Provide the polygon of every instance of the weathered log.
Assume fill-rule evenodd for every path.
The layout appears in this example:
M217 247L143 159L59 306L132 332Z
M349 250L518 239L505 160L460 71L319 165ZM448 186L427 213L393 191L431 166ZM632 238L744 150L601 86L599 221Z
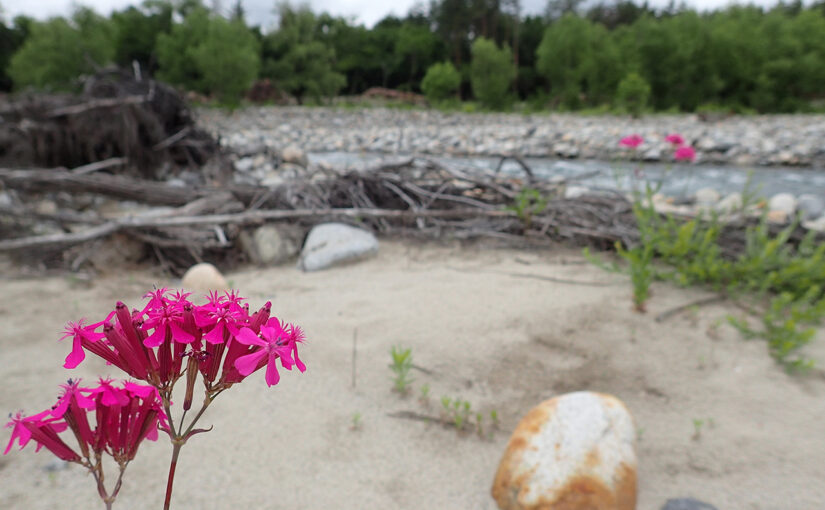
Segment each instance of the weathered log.
M62 169L34 170L22 170L0 169L0 182L5 188L28 191L65 191L77 193L99 193L117 198L141 202L149 204L178 206L187 204L200 196L200 192L190 187L171 187L164 183L115 175L99 174L90 175L78 174Z

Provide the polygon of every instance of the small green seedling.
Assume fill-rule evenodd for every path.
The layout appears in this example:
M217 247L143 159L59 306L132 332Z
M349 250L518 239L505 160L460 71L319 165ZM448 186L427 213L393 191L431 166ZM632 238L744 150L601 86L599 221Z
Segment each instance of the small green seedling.
M362 416L360 412L356 412L352 414L351 423L351 430L356 431L356 430L360 430L362 425Z
M693 419L694 433L691 439L698 441L701 437L701 431L704 424L706 420L698 419Z
M523 222L525 230L529 230L531 226L533 216L542 212L547 208L547 201L536 188L524 188L514 199L514 203L507 208L516 213L519 219Z
M403 349L399 347L393 346L391 350L392 363L390 367L394 375L394 390L403 395L407 394L413 381L409 374L412 367L412 360L411 349Z
M425 384L421 386L420 391L419 401L421 405L428 408L430 404L429 398L430 388L429 384L425 382Z

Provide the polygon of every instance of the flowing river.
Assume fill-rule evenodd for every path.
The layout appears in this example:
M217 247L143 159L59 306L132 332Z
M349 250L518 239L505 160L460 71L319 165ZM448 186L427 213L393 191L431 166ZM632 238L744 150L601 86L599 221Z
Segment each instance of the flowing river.
M538 178L553 179L570 179L587 188L605 188L625 190L643 189L645 181L660 186L660 192L669 196L688 197L701 188L713 188L721 194L746 191L768 197L777 193L786 192L794 195L809 194L825 196L825 171L801 167L759 167L751 168L705 165L614 162L579 160L563 160L544 158L523 158ZM356 169L366 168L385 162L404 160L406 156L371 153L326 152L309 154L310 162ZM480 173L492 173L499 164L499 158L479 157L428 157L442 164L455 166L464 169L474 169ZM516 161L507 160L502 167L502 172L523 178L524 171Z

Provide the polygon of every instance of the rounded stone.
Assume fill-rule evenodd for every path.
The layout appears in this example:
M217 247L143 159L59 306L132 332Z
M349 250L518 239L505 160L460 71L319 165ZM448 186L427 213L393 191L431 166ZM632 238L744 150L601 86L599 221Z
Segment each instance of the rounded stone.
M211 291L222 291L229 290L229 286L224 277L216 267L209 263L199 263L189 268L185 273L182 279L182 287L186 290L195 294L204 295Z
M791 215L796 211L797 205L796 197L789 193L778 193L770 198L768 205L768 209L771 211L780 211L786 213L787 215Z
M636 432L632 417L622 402L612 396L590 392L576 392L563 395L546 401L533 408L522 420L512 435L498 469L492 488L492 495L501 510L635 510L637 496L635 438Z
M818 218L824 214L825 214L825 200L817 195L809 194L804 194L799 196L797 203L797 208L802 214L802 220L808 220Z
M713 205L717 203L721 198L719 192L712 188L701 188L695 193L695 197L697 204L702 205Z
M743 209L743 198L741 193L737 192L734 192L727 195L714 206L716 210L723 213L730 213Z
M308 159L304 151L298 147L293 145L291 145L281 150L281 158L283 162L292 163L305 168L308 167Z

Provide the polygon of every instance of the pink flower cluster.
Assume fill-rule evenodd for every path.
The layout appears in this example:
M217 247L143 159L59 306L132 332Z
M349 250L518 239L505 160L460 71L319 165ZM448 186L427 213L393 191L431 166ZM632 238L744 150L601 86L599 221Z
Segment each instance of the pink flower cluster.
M118 302L114 311L102 321L86 326L82 321L68 325L62 338L73 338L73 347L63 366L74 369L85 357L85 351L93 353L137 379L143 380L158 388L164 388L181 377L184 368L193 367L189 374L192 378L200 371L209 391L227 388L259 369L267 367L265 379L268 386L277 385L279 378L276 361L280 360L281 366L290 371L294 365L303 372L306 368L299 358L297 345L305 340L300 327L270 317L271 303L267 302L260 310L250 314L248 304L234 292L210 293L206 305L195 305L187 299L190 294L172 293L164 287L146 295L150 300L143 309L130 311L124 303Z
M671 144L675 148L673 156L676 161L694 161L696 157L695 149L691 146L685 144L685 139L679 134L673 133L666 136L665 140ZM644 142L644 138L636 133L622 138L619 142L620 146L636 149Z
M19 411L6 426L12 428L11 438L3 454L8 454L16 440L21 449L32 440L37 443L36 452L44 447L64 461L90 464L103 453L110 455L121 465L133 459L141 442L145 439L153 441L158 438L158 427L167 428L167 420L157 391L154 387L125 382L122 387L114 387L111 380L101 379L95 388L80 387L79 381L68 381L60 398L52 408L26 418ZM77 451L58 435L68 429L74 434L78 445ZM89 416L93 412L93 419Z

